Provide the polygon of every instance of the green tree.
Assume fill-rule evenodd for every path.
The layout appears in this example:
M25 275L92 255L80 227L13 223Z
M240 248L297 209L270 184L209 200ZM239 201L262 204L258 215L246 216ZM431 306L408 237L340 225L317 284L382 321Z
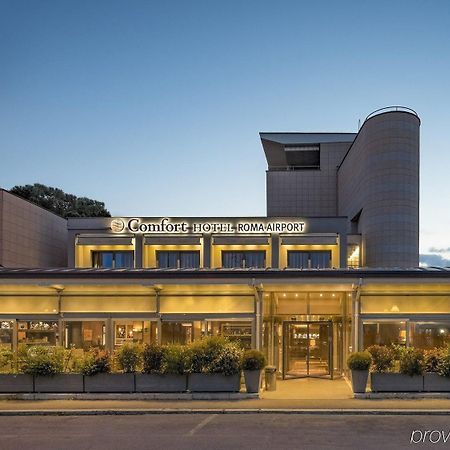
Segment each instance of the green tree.
M14 186L10 192L33 203L57 214L65 218L70 217L111 217L110 213L105 207L105 203L85 197L78 197L74 195L65 193L62 189L47 186L39 183L32 184L34 185Z

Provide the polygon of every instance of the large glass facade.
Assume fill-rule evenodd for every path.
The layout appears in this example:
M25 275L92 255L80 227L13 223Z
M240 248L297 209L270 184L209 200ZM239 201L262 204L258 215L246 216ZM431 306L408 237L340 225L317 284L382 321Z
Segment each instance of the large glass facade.
M64 344L66 348L72 347L78 349L88 350L91 348L104 348L106 344L106 325L105 321L87 320L82 321L69 321L65 322L65 329Z
M45 345L54 346L59 343L59 329L57 321L35 320L37 321L18 321L17 328L17 340L18 344L35 345Z
M406 321L363 321L363 348L365 349L373 345L389 345L393 344L406 346L407 342L407 332Z
M204 329L202 329L202 321L163 321L161 324L161 344L179 344L183 345L188 344L194 340L199 339L204 333Z
M447 347L450 343L450 321L446 322L410 322L410 345L418 348L429 349L436 347Z
M157 323L146 320L116 320L113 322L114 334L114 346L119 347L125 344L149 344L152 342L156 342L157 338Z
M220 335L225 337L231 341L239 343L243 348L248 349L252 347L252 338L253 334L251 321L245 322L229 321L216 320L207 322L207 331L208 335L215 336Z

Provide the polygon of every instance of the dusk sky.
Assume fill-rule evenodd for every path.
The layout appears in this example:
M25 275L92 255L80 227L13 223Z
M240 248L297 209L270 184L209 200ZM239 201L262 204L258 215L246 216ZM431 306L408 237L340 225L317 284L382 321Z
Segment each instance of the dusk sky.
M405 105L417 111L421 119L421 253L435 253L429 263L450 265L450 1L440 1L270 1L66 1L0 0L0 186L6 189L19 184L41 183L61 188L67 192L104 201L113 215L172 216L265 216L265 176L266 164L258 133L262 131L313 131L356 132L358 125L372 110L391 105Z

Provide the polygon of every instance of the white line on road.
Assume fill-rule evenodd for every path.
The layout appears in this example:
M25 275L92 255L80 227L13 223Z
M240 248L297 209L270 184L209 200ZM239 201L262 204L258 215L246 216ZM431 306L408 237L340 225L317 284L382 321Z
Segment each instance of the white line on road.
M194 435L197 431L201 429L214 419L217 415L218 414L212 414L208 416L187 433L188 436L190 436Z

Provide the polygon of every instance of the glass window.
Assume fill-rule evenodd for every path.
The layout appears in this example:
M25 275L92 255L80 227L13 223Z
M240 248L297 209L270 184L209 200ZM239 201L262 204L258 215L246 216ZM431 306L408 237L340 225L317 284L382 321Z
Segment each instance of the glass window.
M65 331L64 344L66 348L73 347L79 349L88 350L91 348L104 348L106 337L106 326L104 321L69 321L65 323Z
M288 251L288 268L331 268L331 251Z
M406 345L406 322L402 321L398 322L379 322L371 321L369 322L363 322L363 343L365 348L375 345L389 345L393 344L402 345Z
M152 342L156 342L157 329L157 325L155 322L139 320L116 320L114 323L114 344L116 347L127 343L134 344L149 344Z
M227 268L265 268L265 251L222 251L222 267Z
M54 321L18 321L17 334L17 338L18 344L35 345L47 345L54 346L57 344L59 336L58 322Z
M12 349L13 326L13 321L1 321L0 324L0 348L5 349Z
M440 313L447 314L450 308L450 295L376 295L361 295L361 312L370 314L375 313L432 313L436 314Z
M179 344L184 345L189 343L194 340L198 339L203 335L202 328L202 324L200 321L188 322L173 322L163 321L161 324L161 344Z
M92 267L97 268L130 268L134 267L134 260L133 251L92 251Z
M157 262L158 268L200 268L200 251L156 251Z
M229 339L230 341L237 342L244 348L247 349L251 348L252 342L252 322L216 321L208 321L207 325L208 335L213 336L221 335Z
M430 349L436 347L445 347L450 344L450 322L410 322L410 345L422 349Z

